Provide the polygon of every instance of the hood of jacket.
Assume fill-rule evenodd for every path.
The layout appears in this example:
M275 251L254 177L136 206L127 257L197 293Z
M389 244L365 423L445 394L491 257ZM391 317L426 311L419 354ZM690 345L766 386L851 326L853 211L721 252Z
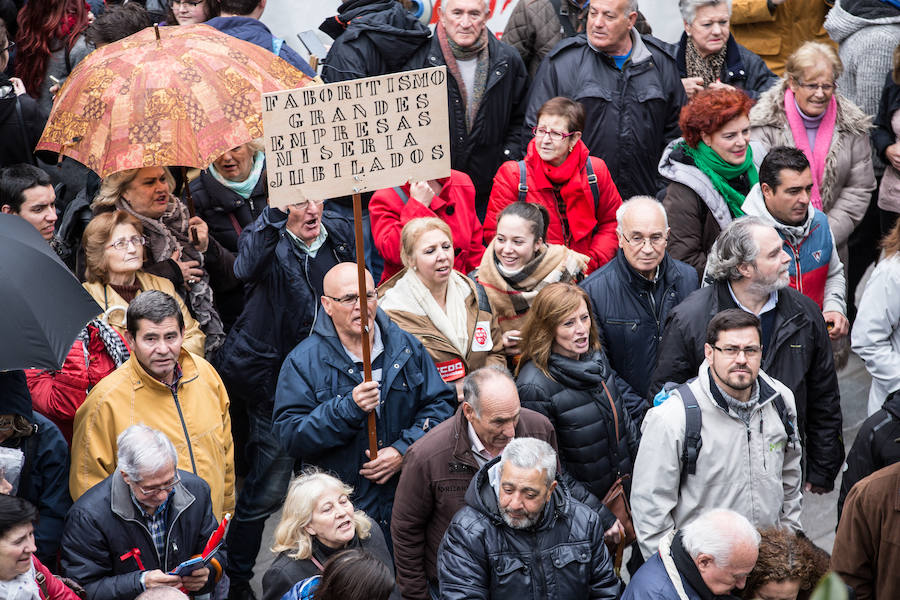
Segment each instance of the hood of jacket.
M711 180L698 168L693 164L682 149L675 147L684 142L684 138L677 138L669 143L665 149L659 163L658 170L661 175L670 181L680 183L694 191L709 209L722 230L732 221L731 212L721 195L714 187Z
M837 0L828 13L824 26L832 39L840 44L853 34L866 27L881 25L900 24L900 9L883 0Z
M595 390L601 388L602 383L608 379L610 374L610 367L606 358L602 351L598 350L581 360L571 359L556 353L551 353L548 362L548 371L553 379L567 389L586 390Z
M470 483L465 495L466 504L485 516L494 526L512 529L506 523L501 516L497 494L494 488L491 484L489 474L492 467L498 464L503 456L498 456L487 463L478 471ZM567 488L557 472L556 480L557 484L549 500L544 506L540 519L530 530L539 530L551 527L560 514L564 514L571 497Z
M10 414L22 416L30 421L34 420L32 409L32 399L26 381L24 371L19 370L0 372L0 414Z
M751 127L768 126L780 128L789 128L784 106L784 95L788 87L788 80L783 77L780 82L762 94L750 112ZM835 129L840 131L850 136L859 135L869 136L872 118L866 114L852 102L838 93L834 93L837 100L837 111Z
M345 12L340 12L337 18L347 26L341 35L344 40L353 40L366 35L372 42L374 47L378 48L390 72L399 71L413 55L431 35L430 30L396 1L370 3L357 6L358 2L345 2L342 6L353 5Z
M784 234L795 244L809 235L812 226L815 209L812 204L808 204L806 219L802 225L794 226L783 223L774 218L766 207L764 199L759 182L751 188L744 201L742 208L746 214L757 216L761 218L773 226L775 229Z

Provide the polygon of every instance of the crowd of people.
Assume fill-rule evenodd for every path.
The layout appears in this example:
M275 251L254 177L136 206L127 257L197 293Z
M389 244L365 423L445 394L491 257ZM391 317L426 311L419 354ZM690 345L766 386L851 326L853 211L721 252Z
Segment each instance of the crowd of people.
M176 165L151 165L99 177L68 158L52 167L33 151L60 85L84 56L157 22L172 28L202 23L265 48L313 78L318 72L260 21L267 0L0 0L0 210L28 221L97 302L96 316L82 328L60 368L0 372L0 597L18 600L253 599L260 575L264 600L529 598L805 600L829 571L859 600L899 596L896 500L900 484L900 7L880 0L840 0L830 9L812 0L679 0L685 32L675 45L655 39L635 0L519 0L503 37L488 30L489 0L443 0L434 30L420 23L407 0L346 0L320 29L334 39L319 74L327 83L431 66L447 67L451 173L444 179L409 181L364 197L365 287L355 261L356 233L346 197L270 206L262 140L237 145L187 180ZM866 421L846 455L838 374L852 346L872 377ZM803 500L833 491L840 476L837 535L831 557L804 535ZM270 546L264 549L266 520L282 512ZM275 554L264 575L255 566L261 550ZM864 289L854 290L877 257Z

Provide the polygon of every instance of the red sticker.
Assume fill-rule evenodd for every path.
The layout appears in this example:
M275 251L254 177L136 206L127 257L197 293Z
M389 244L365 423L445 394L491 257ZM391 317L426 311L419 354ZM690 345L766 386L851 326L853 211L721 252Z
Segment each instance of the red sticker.
M436 363L436 366L444 382L449 382L457 380L465 376L465 366L461 359L457 358L446 362Z

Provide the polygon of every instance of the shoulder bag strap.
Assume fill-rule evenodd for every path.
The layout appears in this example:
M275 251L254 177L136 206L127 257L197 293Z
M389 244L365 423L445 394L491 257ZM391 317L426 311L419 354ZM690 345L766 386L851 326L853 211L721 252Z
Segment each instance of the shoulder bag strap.
M689 475L694 475L696 471L696 463L702 443L701 435L702 417L701 411L695 396L687 384L680 385L677 389L681 397L685 412L685 436L682 453L682 470L681 475L682 481Z
M522 202L526 201L528 191L526 173L526 165L524 160L518 161L519 175L518 196L517 201Z
M404 205L408 204L409 197L402 188L398 186L392 188L395 193L399 196Z
M598 183L598 179L594 171L590 155L588 156L585 167L588 182L590 187L594 205L594 217L596 221L596 216L599 209L600 193ZM595 235L599 229L599 222L596 222L592 234Z
M572 37L576 35L576 32L569 18L569 8L565 4L566 0L550 0L551 5L553 6L554 10L557 15L565 37Z
M30 143L28 139L26 126L19 96L16 94L15 103L15 109L18 122L23 145L30 164L32 165L36 165L36 161L34 155L34 149L30 147Z

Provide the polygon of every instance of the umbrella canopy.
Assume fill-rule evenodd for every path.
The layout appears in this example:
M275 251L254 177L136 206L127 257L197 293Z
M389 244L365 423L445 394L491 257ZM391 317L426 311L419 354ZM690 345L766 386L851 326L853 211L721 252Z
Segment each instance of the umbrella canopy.
M262 136L261 93L301 87L314 81L268 50L222 33L205 24L147 29L94 51L76 66L60 90L37 150L59 153L77 160L103 177L118 171L149 166L181 166L205 168L227 150Z
M8 370L30 368L59 369L80 330L102 310L32 225L16 215L0 214L0 292L0 341L0 370Z

